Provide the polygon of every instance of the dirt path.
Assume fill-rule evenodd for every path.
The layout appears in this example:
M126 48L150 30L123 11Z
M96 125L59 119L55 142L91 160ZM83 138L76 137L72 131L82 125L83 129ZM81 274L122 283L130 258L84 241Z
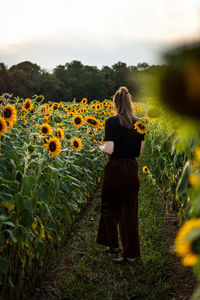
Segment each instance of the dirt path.
M149 182L147 185L145 175L140 172L141 183L139 217L139 223L141 244L142 260L137 262L132 266L127 264L119 265L112 263L110 254L107 254L104 248L95 243L97 228L99 223L100 213L100 186L89 203L79 223L78 223L66 245L61 248L58 255L58 259L46 269L45 275L31 297L27 295L27 299L34 300L48 300L53 299L57 300L61 299L72 300L78 299L83 300L119 300L123 299L166 300L189 300L193 290L196 285L196 280L190 268L185 268L181 265L180 260L176 257L170 251L177 230L176 220L175 216L161 212L162 206L158 205L159 196L155 188ZM140 162L140 170L145 163Z

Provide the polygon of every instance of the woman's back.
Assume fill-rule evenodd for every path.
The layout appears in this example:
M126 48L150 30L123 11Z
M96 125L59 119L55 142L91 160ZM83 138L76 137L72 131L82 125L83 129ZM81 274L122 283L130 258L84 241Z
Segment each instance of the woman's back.
M134 120L132 128L130 129L123 126L120 123L119 115L117 115L107 119L105 123L105 136L104 141L114 141L114 150L112 154L111 153L111 158L131 158L138 157L140 153L141 143L142 140L144 140L144 134L142 134L138 133L136 129L134 129L134 123L138 120Z

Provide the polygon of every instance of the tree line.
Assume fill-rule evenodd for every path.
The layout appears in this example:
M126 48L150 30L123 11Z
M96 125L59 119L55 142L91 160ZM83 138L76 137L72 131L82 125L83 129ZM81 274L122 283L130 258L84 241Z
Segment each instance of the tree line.
M131 94L137 96L139 85L137 78L138 74L145 72L153 72L162 68L162 65L150 65L144 62L142 63L138 63L137 66L127 66L126 63L119 62L111 66L113 67L104 66L100 69L95 66L83 65L80 61L74 60L72 62L56 66L51 73L37 65L29 61L25 61L7 68L4 63L0 63L0 95L5 92L13 94L14 97L30 98L35 95L43 95L46 101L54 101L58 102L63 101L71 101L75 98L78 103L85 96L89 101L96 100L102 100L111 97L120 86L127 86Z

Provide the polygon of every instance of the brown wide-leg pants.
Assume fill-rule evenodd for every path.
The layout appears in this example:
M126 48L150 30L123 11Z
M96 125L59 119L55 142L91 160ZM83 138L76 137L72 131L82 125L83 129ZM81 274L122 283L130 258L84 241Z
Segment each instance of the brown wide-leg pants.
M123 256L129 258L140 257L140 249L138 231L138 194L140 183L138 175L138 165L137 161L134 157L133 159L110 159L105 166L103 184L101 196L101 217L96 241L97 243L114 248L119 248L117 226L119 221L120 234L123 248Z

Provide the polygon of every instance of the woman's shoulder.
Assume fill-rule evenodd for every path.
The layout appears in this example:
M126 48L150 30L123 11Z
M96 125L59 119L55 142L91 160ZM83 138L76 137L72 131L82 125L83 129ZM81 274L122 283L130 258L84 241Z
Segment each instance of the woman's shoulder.
M106 119L106 122L109 123L114 123L112 124L117 123L119 122L119 116L117 115L110 117Z

